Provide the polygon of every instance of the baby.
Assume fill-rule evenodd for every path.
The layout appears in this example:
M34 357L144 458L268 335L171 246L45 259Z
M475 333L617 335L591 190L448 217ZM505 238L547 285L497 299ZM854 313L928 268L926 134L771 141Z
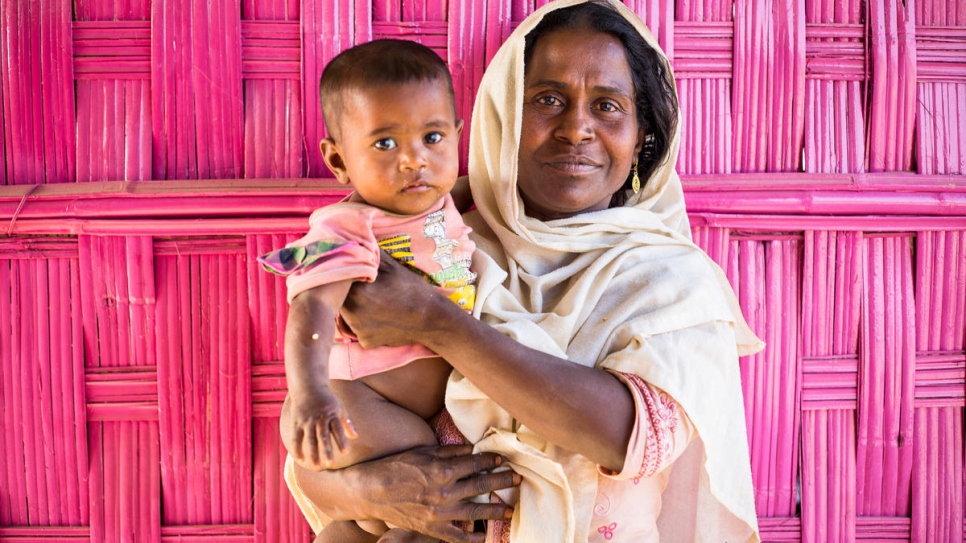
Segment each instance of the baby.
M363 349L337 317L352 282L374 280L382 251L411 267L467 311L473 310L476 274L469 269L474 246L450 194L456 182L458 169L457 145L464 123L456 118L453 84L445 62L430 49L409 41L379 40L354 47L338 55L326 66L320 81L322 112L329 137L319 143L325 162L340 182L355 189L343 202L314 211L309 220L310 231L301 239L258 259L266 269L286 276L290 307L285 335L285 365L289 403L297 425L283 444L298 463L312 469L336 469L437 441L427 421L441 410L449 366L433 352L419 345ZM367 541L375 534L382 543L413 535L372 521L330 523L316 541Z

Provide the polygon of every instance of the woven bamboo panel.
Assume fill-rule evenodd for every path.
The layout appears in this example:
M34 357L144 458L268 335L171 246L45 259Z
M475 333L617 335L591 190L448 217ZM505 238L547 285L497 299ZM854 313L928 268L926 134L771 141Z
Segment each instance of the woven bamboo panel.
M445 58L453 72L458 110L468 120L482 69L514 27L544 1L500 0L241 0L1 0L0 5L0 529L0 541L305 542L312 538L279 476L284 457L276 422L285 388L281 345L287 309L283 282L258 270L254 257L301 234L308 214L345 194L328 176L316 146L324 135L316 83L327 60L350 45L385 36L421 41ZM766 542L964 542L964 410L966 406L966 38L966 3L940 0L628 0L651 27L674 65L682 109L682 146L677 165L684 179L695 240L724 268L754 329L769 346L741 363L756 502Z

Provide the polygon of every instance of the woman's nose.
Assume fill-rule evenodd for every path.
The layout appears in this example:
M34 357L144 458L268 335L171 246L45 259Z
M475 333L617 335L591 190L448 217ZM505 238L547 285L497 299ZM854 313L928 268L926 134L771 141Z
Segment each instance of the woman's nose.
M556 134L558 138L572 145L579 145L594 140L593 119L586 107L575 106L571 106L561 113Z

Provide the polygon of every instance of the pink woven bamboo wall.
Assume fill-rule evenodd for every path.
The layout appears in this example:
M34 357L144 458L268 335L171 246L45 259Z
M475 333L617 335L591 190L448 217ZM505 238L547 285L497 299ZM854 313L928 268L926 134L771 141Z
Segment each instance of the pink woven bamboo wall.
M282 458L276 419L284 391L281 340L286 310L281 282L257 270L253 257L301 233L307 213L340 197L315 149L323 133L315 84L327 59L351 44L386 35L422 41L445 57L453 71L459 110L468 119L475 89L487 61L517 22L543 2L515 0L420 1L278 0L1 0L0 7L0 339L0 541L305 542L311 537L279 478ZM751 324L769 344L765 352L741 361L757 502L764 540L805 542L896 541L962 543L964 539L964 412L966 393L966 2L930 0L632 0L627 3L647 20L674 63L683 113L683 143L678 166L684 177L695 239L726 269Z

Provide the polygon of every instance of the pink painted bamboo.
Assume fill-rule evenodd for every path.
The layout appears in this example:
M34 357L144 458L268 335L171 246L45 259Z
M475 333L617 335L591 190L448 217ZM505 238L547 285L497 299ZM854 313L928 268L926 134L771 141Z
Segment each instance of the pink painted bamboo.
M873 172L884 171L910 170L912 166L912 141L914 132L916 67L915 56L915 36L912 6L896 0L876 0L868 3L868 17L870 33L870 48L871 94L869 129L868 169Z
M6 507L0 511L0 522L11 525L27 525L25 486L22 447L22 438L23 428L19 414L18 392L14 376L18 375L19 339L16 328L21 312L19 296L18 266L16 261L6 260L0 268L0 303L11 309L0 314L0 330L9 331L6 341L0 342L0 363L3 375L0 375L0 387L6 406L2 413L3 427L12 430L5 431L0 439L0 446L4 452L4 473L7 481L6 490L0 497Z
M963 495L962 488L963 472L963 417L961 408L919 408L916 412L916 423L917 433L915 443L917 461L913 469L911 541L915 543L938 541L960 541L964 538L963 521ZM945 511L945 515L935 515L933 511Z

